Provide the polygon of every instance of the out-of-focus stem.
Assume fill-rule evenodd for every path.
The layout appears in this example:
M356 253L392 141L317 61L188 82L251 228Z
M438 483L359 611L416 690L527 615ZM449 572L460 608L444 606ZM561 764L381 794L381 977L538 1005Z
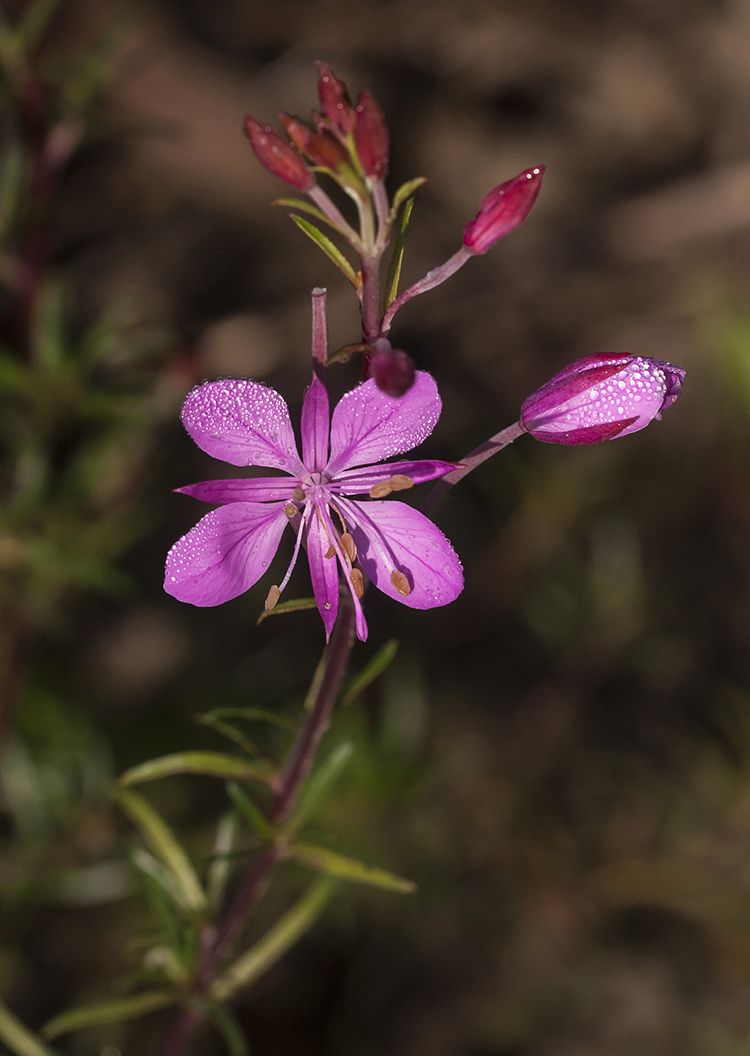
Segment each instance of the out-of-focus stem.
M439 480L428 494L421 510L426 514L431 511L439 500L459 481L484 461L507 446L521 435L525 431L522 425L518 422L500 431L483 444L478 447L463 459L461 467L451 472Z
M363 343L371 343L378 337L380 330L379 308L380 304L379 273L380 257L362 256L362 287L360 293L360 303L362 318Z
M361 238L346 220L336 205L324 190L315 183L312 188L308 191L308 195L321 210L339 229L355 249L361 249Z
M414 297L430 290L444 282L463 266L473 255L469 250L462 246L456 253L443 264L427 273L423 278L399 295L390 306L384 316L380 333L384 335L388 333L394 316L400 307Z

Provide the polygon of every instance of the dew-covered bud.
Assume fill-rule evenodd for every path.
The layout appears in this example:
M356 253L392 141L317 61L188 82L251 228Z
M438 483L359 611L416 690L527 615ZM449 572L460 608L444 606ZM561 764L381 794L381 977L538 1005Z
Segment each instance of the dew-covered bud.
M359 158L366 176L373 178L384 178L388 168L390 141L389 130L383 114L373 97L366 91L359 94L356 110L356 123L354 131L355 144Z
M369 368L370 376L375 380L377 387L388 395L394 397L401 397L411 388L415 378L415 364L409 355L401 350L392 348L386 339L378 339L375 343L375 353L370 361Z
M464 246L475 255L484 254L500 239L518 226L528 215L538 195L544 170L544 165L534 168L525 170L516 177L496 187L483 199L479 212L474 220L464 226Z
M522 406L520 425L538 440L569 445L592 444L640 430L662 414L680 395L685 374L685 369L659 360L622 354L591 355L578 360L566 367L527 399Z
M333 126L344 138L354 130L355 120L354 110L351 104L346 84L338 78L327 64L320 61L316 63L318 70L318 92L323 110Z
M245 131L255 153L263 165L275 175L298 190L306 192L315 184L314 177L301 157L289 144L285 142L271 126L263 127L248 114L245 118Z

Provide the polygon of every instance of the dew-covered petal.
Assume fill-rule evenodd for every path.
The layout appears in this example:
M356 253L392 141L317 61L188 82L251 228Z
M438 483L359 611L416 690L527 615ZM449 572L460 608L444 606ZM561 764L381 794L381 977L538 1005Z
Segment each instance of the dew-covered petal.
M462 566L448 539L426 516L406 504L393 500L362 502L342 499L337 501L343 511L358 550L358 560L364 572L380 590L411 608L425 609L444 605L454 600L463 588ZM397 590L392 580L393 569L405 576L411 592L405 596Z
M186 429L200 448L213 457L237 465L245 466L254 465L284 470L297 476L303 473L286 402L276 391L253 381L240 379L226 379L198 386L189 393L182 410L182 419Z
M409 476L415 484L438 478L460 467L457 464L433 460L422 460L410 461L406 460L342 471L329 486L331 491L343 494L363 494L368 492L374 485L385 482L395 475Z
M312 504L307 525L307 551L313 590L320 614L325 626L327 641L329 638L338 613L339 593L338 564L336 553L329 557L324 556L331 550L333 534L323 522L320 508Z
M401 397L392 397L379 390L374 380L370 379L344 395L333 411L331 430L331 457L326 472L333 477L349 467L371 464L410 450L424 440L432 431L440 415L441 405L436 383L430 374L418 370L413 386Z
M301 420L302 460L308 472L323 471L328 461L328 451L330 410L327 389L318 378L315 376L304 397Z
M164 589L179 600L203 607L221 604L248 590L266 571L277 550L281 536L288 522L283 503L271 505L238 502L223 506L209 513L171 548L167 557Z
M206 481L175 489L179 493L185 494L202 501L211 503L260 502L291 500L293 492L299 481L289 476L279 477L274 476L265 478L229 479Z

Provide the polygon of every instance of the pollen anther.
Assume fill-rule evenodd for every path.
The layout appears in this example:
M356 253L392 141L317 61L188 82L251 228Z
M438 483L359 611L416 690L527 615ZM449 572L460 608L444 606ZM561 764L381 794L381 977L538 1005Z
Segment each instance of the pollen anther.
M276 605L280 596L280 588L276 585L272 585L269 591L264 605L265 611L270 612Z
M297 508L291 503L288 503L284 508L284 513L288 519L292 519L298 512Z
M389 481L383 481L385 482L380 482L372 486L369 490L370 497L374 499L382 499L389 495L393 490Z
M398 593L403 596L408 596L412 591L406 576L401 572L394 570L391 573L390 579L391 583Z
M292 499L296 502L300 502L304 501L305 497L305 492L303 488L298 485L294 490L292 494Z
M352 564L357 559L357 549L353 538L350 533L346 532L340 537L340 545L343 552Z
M335 555L336 552L333 544L331 544L328 549L324 556L325 559L332 559Z
M409 490L414 484L414 479L404 474L395 474L390 479L388 483L393 491Z
M364 593L364 583L363 576L360 570L355 568L350 571L350 580L355 594L358 599L361 599Z

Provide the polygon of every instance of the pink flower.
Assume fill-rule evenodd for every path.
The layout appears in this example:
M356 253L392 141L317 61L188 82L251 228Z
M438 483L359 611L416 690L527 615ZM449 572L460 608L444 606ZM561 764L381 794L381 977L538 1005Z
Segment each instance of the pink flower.
M266 606L272 608L287 583L303 541L306 546L315 597L328 637L335 621L339 602L339 566L353 595L358 638L365 640L367 628L360 601L365 573L380 590L409 607L427 609L452 602L464 588L461 565L447 538L422 513L399 501L381 501L389 494L444 475L456 468L452 463L424 460L371 464L409 450L429 436L440 415L441 403L434 378L418 371L413 386L398 400L380 391L372 378L344 395L334 410L329 429L329 401L326 387L315 377L304 398L301 423L302 455L300 459L285 400L274 390L253 381L228 379L198 386L187 396L182 415L185 427L202 451L235 465L271 467L286 475L209 481L177 490L206 502L222 503L173 546L166 560L165 590L180 600L200 606L218 605L248 590L267 571L287 525L297 533L293 557L280 587L272 586ZM363 501L348 496L371 496Z
M566 367L527 399L522 406L520 425L538 440L571 445L591 444L640 430L655 419L660 419L664 410L673 404L681 393L685 369L660 360L621 354L607 356L591 355L578 360Z
M488 193L483 200L479 212L474 220L464 226L464 246L475 255L484 254L500 239L518 226L528 215L538 195L545 166L540 166L533 169L527 169L514 178L498 186Z

